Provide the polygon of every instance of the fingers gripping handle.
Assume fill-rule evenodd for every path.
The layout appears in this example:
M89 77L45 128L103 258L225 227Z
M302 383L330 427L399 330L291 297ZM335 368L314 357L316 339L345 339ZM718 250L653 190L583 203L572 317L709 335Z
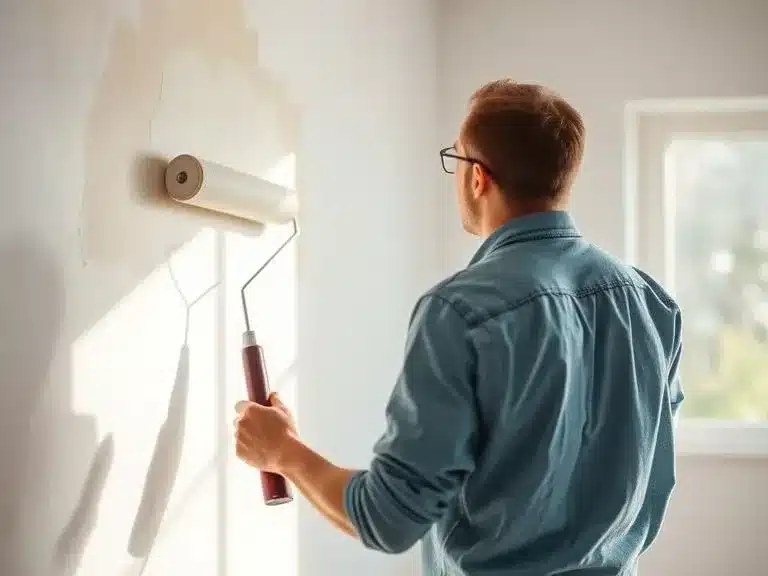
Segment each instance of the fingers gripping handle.
M243 347L243 361L249 400L264 406L269 406L269 389L268 380L262 347L257 344L253 331L244 332ZM286 479L282 476L274 473L262 472L261 476L264 500L267 506L278 505L291 502L293 498Z

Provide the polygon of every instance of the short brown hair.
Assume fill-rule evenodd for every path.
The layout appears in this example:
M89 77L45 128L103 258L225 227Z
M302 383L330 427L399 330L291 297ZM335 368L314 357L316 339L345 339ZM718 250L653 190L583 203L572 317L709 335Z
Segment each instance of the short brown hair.
M462 129L461 138L469 153L486 165L492 178L509 199L526 203L548 203L559 200L567 193L580 166L584 147L584 125L580 114L560 96L542 86L503 79L486 84L474 93L470 100L470 109Z

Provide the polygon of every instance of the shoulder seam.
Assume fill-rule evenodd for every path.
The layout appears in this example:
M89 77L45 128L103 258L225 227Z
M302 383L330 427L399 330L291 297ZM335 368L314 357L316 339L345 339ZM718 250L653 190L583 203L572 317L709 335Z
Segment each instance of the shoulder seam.
M587 288L573 291L544 289L534 292L523 298L516 301L500 310L496 311L492 314L480 315L473 321L466 319L471 329L482 327L485 323L489 322L503 314L514 311L534 301L547 296L569 296L575 298L584 298L599 293L613 290L624 287L630 287L642 290L648 288L635 283L628 279L623 280L617 280L594 285Z
M431 297L442 302L455 312L467 326L471 328L472 324L466 313L459 309L455 302L452 301L438 293L437 289L424 294L420 301Z
M635 265L631 265L631 267L645 282L643 289L651 289L657 297L670 307L675 308L680 308L672 296L667 293L663 286L658 285L659 290L653 290L653 286L648 285L649 280L654 283L658 283L650 275Z

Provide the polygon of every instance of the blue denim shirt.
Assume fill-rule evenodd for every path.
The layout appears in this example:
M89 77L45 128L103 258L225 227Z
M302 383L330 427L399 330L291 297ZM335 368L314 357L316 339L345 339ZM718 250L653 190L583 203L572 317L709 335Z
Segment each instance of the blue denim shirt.
M403 552L422 539L426 576L629 575L636 573L637 559L657 535L675 480L673 423L683 395L677 378L681 349L681 318L678 306L650 276L611 257L583 239L567 212L546 212L511 220L485 240L468 267L429 291L416 304L407 339L404 366L387 407L387 429L376 445L370 469L354 475L345 490L345 509L365 546L388 553Z

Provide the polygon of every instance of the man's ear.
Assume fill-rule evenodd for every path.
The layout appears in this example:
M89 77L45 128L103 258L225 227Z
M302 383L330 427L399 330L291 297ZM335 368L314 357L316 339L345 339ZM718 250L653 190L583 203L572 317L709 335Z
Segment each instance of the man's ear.
M472 164L472 175L473 185L472 187L475 198L478 198L486 194L489 188L490 182L489 178L485 170L478 164Z

